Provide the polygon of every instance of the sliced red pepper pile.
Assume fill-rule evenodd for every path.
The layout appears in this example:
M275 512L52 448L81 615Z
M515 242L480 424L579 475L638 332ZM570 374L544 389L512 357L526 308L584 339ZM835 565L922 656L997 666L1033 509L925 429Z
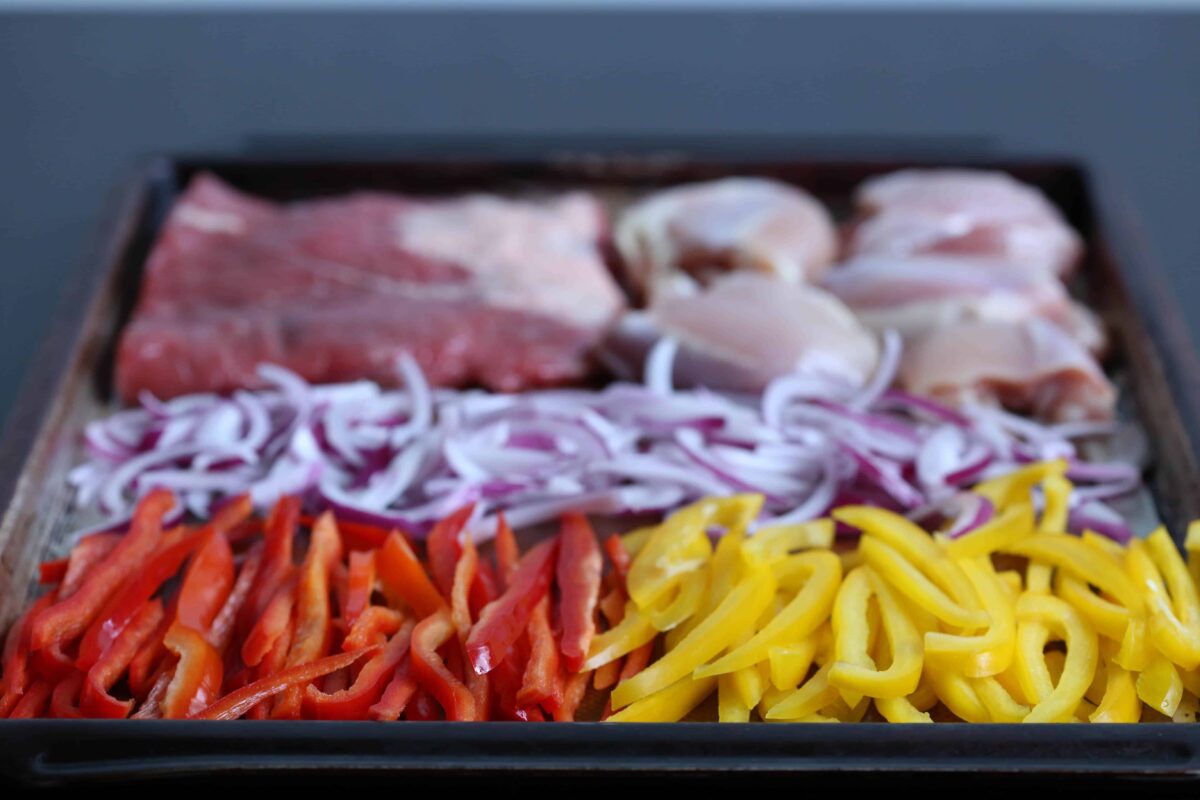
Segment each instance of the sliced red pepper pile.
M176 500L168 491L154 491L141 501L127 531L84 537L65 557L43 564L38 577L47 590L15 621L4 643L0 681L0 717L390 720L572 720L592 682L592 672L579 672L596 630L613 626L612 606L623 607L625 570L618 542L601 548L587 520L578 514L564 517L560 533L521 552L511 528L500 517L490 558L464 534L473 508L461 508L437 524L425 544L423 560L402 532L333 518L302 516L298 498L283 498L264 519L254 517L249 497L236 498L204 524L164 530L163 519ZM612 686L619 662L594 675L597 688ZM604 579L604 552L615 562L611 575Z

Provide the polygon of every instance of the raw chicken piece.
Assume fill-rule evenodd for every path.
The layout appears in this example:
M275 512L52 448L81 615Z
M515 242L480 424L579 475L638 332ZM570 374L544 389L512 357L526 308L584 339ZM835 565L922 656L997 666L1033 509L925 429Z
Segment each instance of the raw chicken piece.
M990 257L1064 276L1075 267L1082 249L1080 238L1042 193L1002 172L960 169L902 170L864 182L856 196L861 212L859 221L852 227L848 244L849 255L870 254L900 256L928 253L941 253Z
M857 386L863 384L875 368L880 354L876 338L833 296L817 288L783 283L763 276L739 273L722 278L694 294L664 294L645 312L628 313L610 343L609 353L616 353L623 363L642 365L646 350L661 336L671 337L680 343L673 374L677 385L752 392L761 390L774 377L797 370L831 377Z
M244 196L210 175L199 175L172 210L148 260L138 307L120 342L117 363L117 391L129 401L144 389L161 396L259 386L256 366L267 361L287 366L313 383L364 378L396 384L396 357L410 351L431 380L442 385L480 384L508 391L577 380L589 370L589 352L625 306L596 246L606 235L606 218L597 200L585 194L572 194L538 203L478 195L438 201L374 193L280 205Z
M987 322L965 322L932 330L905 349L898 381L906 390L955 404L966 402L998 403L1015 411L1030 412L1038 417L1058 421L1112 418L1117 393L1093 358L1072 338L1051 323L1035 319L1017 323Z
M737 270L760 272L793 284L814 280L829 267L836 255L837 239L832 219L820 202L804 191L784 183L760 178L737 177L676 187L655 193L626 210L616 225L615 242L623 258L633 286L650 300L665 289L703 285L722 273Z
M824 276L820 284L848 305L864 324L878 332L892 328L909 340L931 329L966 321L1019 322L1039 317L1059 325L1093 353L1103 352L1106 343L1103 329L1091 312L1073 301L1057 278L1041 269L1029 269L992 259L934 254L902 257L862 255L834 268Z

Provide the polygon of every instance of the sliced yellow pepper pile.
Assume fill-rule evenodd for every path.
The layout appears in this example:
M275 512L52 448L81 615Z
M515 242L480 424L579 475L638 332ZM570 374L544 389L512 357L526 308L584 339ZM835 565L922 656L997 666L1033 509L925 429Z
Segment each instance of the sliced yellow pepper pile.
M611 692L612 721L680 721L716 692L720 721L850 722L871 716L894 722L968 721L973 722L1134 722L1144 719L1192 721L1200 700L1200 523L1188 530L1186 564L1164 528L1126 547L1091 533L1068 535L1065 527L1072 489L1063 460L1033 464L975 488L996 507L991 521L956 539L925 530L901 515L870 506L843 506L826 519L747 531L762 506L758 494L706 499L678 511L661 524L624 537L634 558L628 577L629 606L620 625L595 638L585 669L599 668L661 635L661 656L621 682ZM835 523L861 531L857 547L834 551ZM1035 512L1034 490L1040 490L1042 512ZM714 548L709 532L724 533Z

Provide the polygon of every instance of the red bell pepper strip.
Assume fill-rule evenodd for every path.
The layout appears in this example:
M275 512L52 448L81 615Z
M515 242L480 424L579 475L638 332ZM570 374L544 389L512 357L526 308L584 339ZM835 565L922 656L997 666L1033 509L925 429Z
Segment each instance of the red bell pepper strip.
M289 619L287 626L271 650L257 667L256 675L260 678L265 678L283 671L286 665L287 655L290 649L295 627L294 620ZM250 710L246 716L252 719L266 719L269 715L270 709L265 703Z
M234 584L234 568L232 551L223 532L217 531L210 534L191 559L184 576L178 596L176 618L179 623L203 635L207 635L213 621L225 603Z
M122 538L124 534L113 532L105 532L84 537L75 544L67 558L67 569L59 588L59 596L65 599L76 591L93 566L108 555Z
M63 678L54 686L49 705L49 714L51 718L74 719L84 717L79 707L80 694L85 676L83 673L76 671Z
M212 622L208 636L210 643L221 653L225 653L232 635L235 621L248 597L258 572L261 562L261 553L255 551L248 556L242 565L235 582L224 604Z
M307 687L304 702L305 715L311 718L327 720L357 720L366 719L369 710L381 697L403 659L408 654L413 625L410 621L395 634L382 650L364 664L350 687L336 692L321 692L313 684Z
M490 562L485 559L477 559L476 575L469 594L469 607L472 619L477 619L483 608L498 596L499 591L494 571Z
M552 712L563 702L563 686L560 678L559 649L554 639L550 618L551 598L547 593L535 607L529 620L528 633L531 647L529 659L524 672L522 686L516 697L519 706L541 706Z
M418 622L413 632L411 641L413 674L418 683L435 697L443 709L448 720L473 720L476 714L474 698L466 686L453 675L437 652L439 647L455 638L455 628L448 611L442 610Z
M474 504L468 504L442 519L433 527L426 540L426 550L434 582L444 597L450 597L453 586L454 572L461 552L460 535L474 511Z
M238 627L239 631L249 630L275 595L279 587L287 581L293 570L293 547L300 506L300 499L291 495L280 499L271 510L265 527L265 540L261 565L256 579L239 617Z
M594 671L594 687L598 690L602 691L611 688L617 684L622 663L622 659L618 658L603 665Z
M349 551L357 551L377 549L384 543L390 531L385 528L361 522L342 520L337 521L338 530L343 542L344 548ZM317 519L309 515L301 515L300 522L305 525L311 527Z
M174 507L175 499L171 491L153 490L140 501L135 511L129 531L105 558L95 565L74 594L41 611L32 621L30 631L30 650L39 650L74 639L85 632L110 596L141 567L143 560L155 548L161 535L163 516Z
M630 678L644 670L651 660L656 640L651 640L625 656L618 679L618 683ZM606 719L611 713L611 699L606 704L601 719Z
M350 552L349 559L348 588L346 601L342 615L348 628L352 628L359 616L370 604L371 596L374 591L376 574L374 550Z
M109 689L117 682L143 643L156 629L163 616L162 600L155 599L144 605L135 617L109 649L88 672L81 692L80 705L81 712L87 717L126 718L134 706L134 700L117 700L108 694Z
M241 653L243 663L249 666L257 666L272 649L291 623L295 597L293 580L279 587L276 594L243 642Z
M562 519L556 576L560 597L561 650L567 667L573 672L578 672L586 659L595 630L594 616L602 578L603 561L600 549L591 526L583 514L567 513Z
M390 606L397 608L404 604L408 605L418 616L424 618L446 607L446 602L433 583L405 539L397 532L393 532L378 552L376 558L376 565L383 592Z
M69 562L69 558L63 558L51 561L43 562L39 565L39 584L44 585L61 583L65 577L67 572Z
M477 574L478 560L476 548L471 540L467 539L462 547L460 556L454 570L451 583L452 587L450 594L451 602L451 618L460 636L464 639L469 634L472 624L472 618L469 606L469 593Z
M402 612L382 606L370 606L361 615L342 641L342 650L347 651L382 643L399 630L406 619Z
M295 630L286 665L292 667L310 662L327 654L331 639L330 576L333 567L341 560L341 543L333 516L326 511L313 526L308 552L300 571L296 589ZM278 718L289 718L299 715L303 698L303 687L290 687L277 701L271 716Z
M39 678L34 681L16 704L8 715L8 719L30 719L42 716L46 708L54 685L49 680Z
M137 710L130 717L134 719L157 719L162 718L162 711L161 704L173 678L174 670L174 665L164 663L159 668L143 701Z
M204 531L197 530L170 544L160 546L137 573L111 596L101 612L87 629L80 643L76 666L85 672L99 660L138 612L166 581L176 574L186 558L201 542Z
M168 719L182 719L204 709L218 698L223 678L223 662L220 655L201 633L177 620L168 631L164 639L166 648L179 657L172 678L160 705L162 716Z
M411 674L411 661L407 655L396 668L390 681L384 690L378 702L371 706L368 712L369 718L379 721L397 721L418 689L418 685Z
M513 644L526 629L533 609L547 593L552 579L557 553L558 537L541 542L528 551L516 569L511 584L501 596L486 607L468 637L466 649L472 667L476 673L483 674L490 671L507 656Z
M28 687L31 681L29 658L29 622L43 609L55 602L56 592L53 590L38 598L25 614L20 617L12 626L5 641L3 653L3 678L0 686L2 697L0 701L0 717L5 716L18 702Z
M619 578L622 586L626 584L632 560L619 534L612 534L604 541L604 548L614 568L614 571Z
M199 712L192 715L191 719L222 720L237 719L261 703L290 688L302 688L319 678L341 669L349 667L363 657L377 653L380 647L373 647L346 653L341 653L325 657L305 664L292 666L274 674L255 681L226 695Z
M404 714L405 719L411 721L436 721L444 718L441 709L433 695L427 690L419 686L416 693L406 708Z
M502 588L507 589L510 585L520 558L520 552L513 532L504 515L501 511L497 517L497 526L494 544L494 549L498 575Z
M135 696L144 696L150 689L157 676L162 670L164 662L168 659L169 655L163 643L163 639L174 620L177 595L169 601L162 620L154 632L148 637L130 663L128 671L128 680L131 690Z
M588 671L570 675L566 680L563 692L563 701L554 712L554 721L567 722L574 721L576 712L586 694L589 680L591 675Z

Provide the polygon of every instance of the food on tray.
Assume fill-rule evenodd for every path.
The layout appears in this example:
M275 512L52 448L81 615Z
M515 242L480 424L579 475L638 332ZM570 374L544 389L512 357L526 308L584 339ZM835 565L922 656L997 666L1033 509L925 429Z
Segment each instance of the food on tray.
M1104 350L1106 337L1100 323L1088 309L1071 299L1059 278L1040 269L1032 269L984 258L937 254L905 256L862 255L849 260L824 275L820 285L841 299L868 328L880 333L893 329L910 340L928 331L961 322L1021 322L1032 319L1043 319L1059 326L1094 354Z
M817 199L795 186L764 178L737 177L675 187L653 193L623 212L616 226L615 242L625 262L626 271L634 287L647 298L704 284L725 272L741 270L765 274L791 284L814 280L830 266L837 254L837 237L831 216Z
M676 721L716 694L719 720L744 723L754 714L768 721L841 722L880 719L896 722L1081 722L1195 721L1200 690L1200 597L1195 579L1164 528L1125 545L1089 532L1078 538L1065 532L1073 490L1060 462L1041 462L981 484L974 495L987 511L955 534L931 533L902 516L876 507L845 505L820 521L761 528L747 536L758 496L709 500L687 507L658 525L624 537L634 557L627 582L630 598L619 626L596 637L587 666L602 670L609 660L662 633L662 654L617 684L611 693L612 721ZM852 549L835 546L835 524L859 536ZM1188 533L1189 560L1197 557L1200 525ZM706 532L714 526L725 532L714 548Z
M299 533L300 503L295 497L281 499L264 522L250 518L249 497L238 498L201 526L164 529L164 516L174 499L162 489L141 500L128 531L112 544L92 536L81 540L64 560L42 565L48 591L15 624L4 648L0 716L27 717L324 719L573 720L591 679L591 670L580 671L595 633L594 614L603 589L609 609L621 581L615 572L604 580L602 549L585 517L566 515L559 534L520 554L511 529L499 519L495 560L480 555L469 538L459 539L470 505L440 521L425 543L426 558L421 561L400 532L337 521L328 513L312 521L306 538ZM620 554L619 539L606 548Z
M200 175L176 203L150 255L137 309L121 338L117 361L117 391L129 402L145 389L162 398L264 385L256 370L262 362L283 365L316 383L367 378L386 384L397 382L396 356L410 352L436 385L482 384L505 391L575 381L588 372L587 352L625 305L596 245L607 236L604 212L594 198L580 193L531 203L485 195L433 200L370 193L280 205L242 195L211 176Z
M703 498L651 525L599 543L586 517L567 513L555 534L520 553L512 530L500 515L490 556L465 528L474 510L467 504L438 522L423 544L424 559L401 532L334 518L302 516L299 497L283 497L264 520L253 518L249 496L237 497L200 525L165 528L174 497L160 488L142 499L126 532L83 537L64 559L41 565L46 592L16 622L4 643L0 715L12 717L534 720L676 721L715 695L717 708L699 714L725 722L767 721L1020 722L1195 720L1200 690L1200 600L1194 572L1161 527L1144 540L1069 533L1073 509L1091 502L1068 478L1068 461L1056 458L997 474L954 498L967 513L921 514L918 521L881 507L847 503L815 521L760 524L763 494ZM1188 535L1189 560L1200 550L1200 523Z
M905 353L899 374L900 384L909 391L955 405L967 402L997 401L1008 408L1029 412L1038 417L1051 420L1110 419L1114 413L1117 391L1085 349L1057 326L1037 319L1014 323L992 322L964 322L937 329L914 341Z
M813 519L844 502L868 501L897 509L915 509L1029 459L1076 455L1073 437L1101 434L1113 426L1084 424L1056 430L981 405L952 410L930 400L890 389L901 348L892 336L876 373L862 386L816 371L791 373L772 381L761 395L723 394L704 389L675 390L670 342L662 342L650 356L645 384L615 383L601 390L547 390L514 395L430 390L415 362L405 359L399 369L408 376L405 390L386 391L369 382L315 387L276 367L262 374L278 388L270 391L180 397L166 403L147 397L145 408L126 410L87 426L88 461L71 472L79 502L125 519L137 498L156 486L175 490L195 515L206 517L220 500L247 492L261 509L285 494L304 494L314 511L331 507L346 515L422 534L436 521L466 502L477 501L479 518L472 523L486 536L494 529L493 514L502 509L517 528L553 519L566 510L599 514L667 511L706 495L763 492L767 518L794 521ZM1130 464L1090 473L1106 497L1136 489L1139 470Z
M784 284L770 278L748 274L726 276L693 294L658 294L647 310L628 313L607 341L608 363L628 376L637 376L652 346L666 336L679 347L675 357L674 380L682 386L703 386L712 389L759 392L777 377L798 372L824 375L853 386L863 386L876 368L879 350L876 339L837 298L815 287Z
M850 255L906 256L935 253L987 257L1024 267L1036 267L1062 277L1073 270L1083 250L1080 239L1057 210L1040 192L1002 172L960 169L909 169L866 180L855 195L861 214L851 229L847 248Z

